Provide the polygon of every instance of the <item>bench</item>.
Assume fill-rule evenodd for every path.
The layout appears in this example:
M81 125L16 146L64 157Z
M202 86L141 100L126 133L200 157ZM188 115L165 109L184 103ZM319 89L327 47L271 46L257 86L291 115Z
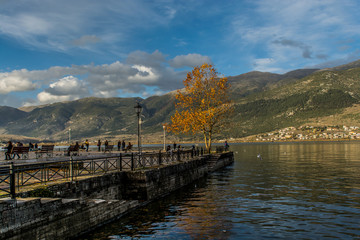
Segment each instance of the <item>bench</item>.
M130 151L130 153L132 149L132 145L128 145L124 150L125 152Z
M110 154L113 149L113 145L107 145L106 147L105 145L104 153L108 151Z
M67 154L65 155L70 156L74 156L79 155L79 150L80 146L78 145L70 145L67 151L66 152Z
M48 157L52 157L53 155L54 145L42 145L41 149L36 151L35 154L36 154L36 158L42 157L43 153L44 154Z
M29 147L19 146L14 146L12 151L13 157L14 159L16 154L18 157L19 160L20 158L20 154L22 159L28 159L29 157L29 149L30 149Z

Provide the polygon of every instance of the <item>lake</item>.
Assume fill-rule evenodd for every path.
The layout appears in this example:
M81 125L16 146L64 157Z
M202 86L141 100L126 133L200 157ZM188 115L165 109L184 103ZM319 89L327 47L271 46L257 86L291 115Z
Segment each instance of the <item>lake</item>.
M267 239L271 238L280 239L349 239L360 238L360 142L321 142L317 143L274 143L232 144L231 149L235 154L235 163L160 200L156 201L96 230L80 239Z

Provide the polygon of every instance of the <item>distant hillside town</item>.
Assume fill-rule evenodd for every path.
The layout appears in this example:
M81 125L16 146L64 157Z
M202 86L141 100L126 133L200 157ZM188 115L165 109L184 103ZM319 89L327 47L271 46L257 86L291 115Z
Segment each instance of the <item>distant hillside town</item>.
M293 127L289 127L281 129L280 130L258 135L256 135L254 141L275 141L298 140L329 140L352 139L360 139L360 130L358 126L310 126L301 126L297 128Z

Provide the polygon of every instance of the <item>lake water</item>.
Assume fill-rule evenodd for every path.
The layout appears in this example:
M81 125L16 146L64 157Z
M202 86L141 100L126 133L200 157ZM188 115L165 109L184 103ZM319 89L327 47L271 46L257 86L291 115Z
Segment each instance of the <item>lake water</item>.
M168 196L134 212L87 235L81 239L270 239L360 239L360 142L347 142L345 143L313 143L231 144L231 150L235 152L235 163Z

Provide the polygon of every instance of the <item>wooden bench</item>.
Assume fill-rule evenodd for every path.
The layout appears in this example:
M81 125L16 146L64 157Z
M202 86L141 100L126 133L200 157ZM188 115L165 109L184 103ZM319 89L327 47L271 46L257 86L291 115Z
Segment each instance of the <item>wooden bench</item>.
M54 145L42 145L40 150L38 150L35 152L36 156L36 158L42 157L43 153L44 154L48 157L52 157L53 155Z
M66 150L66 155L69 156L74 156L79 155L79 150L80 146L78 145L70 145L67 151Z
M14 146L12 151L13 157L14 159L16 154L18 157L19 160L20 158L20 154L22 159L28 159L29 157L29 149L30 149L29 147L21 146Z
M109 146L105 146L104 153L108 151L110 154L113 149L113 145L107 145Z
M131 153L132 147L134 145L128 145L124 150L125 152L130 151Z

